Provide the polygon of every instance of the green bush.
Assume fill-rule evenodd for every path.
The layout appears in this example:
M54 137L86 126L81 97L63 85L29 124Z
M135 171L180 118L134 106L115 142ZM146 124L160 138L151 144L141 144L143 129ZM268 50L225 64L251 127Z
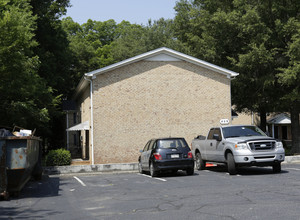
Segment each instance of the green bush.
M46 157L45 163L46 161L46 166L59 166L70 165L72 160L70 151L63 149L59 149L55 150L51 150Z

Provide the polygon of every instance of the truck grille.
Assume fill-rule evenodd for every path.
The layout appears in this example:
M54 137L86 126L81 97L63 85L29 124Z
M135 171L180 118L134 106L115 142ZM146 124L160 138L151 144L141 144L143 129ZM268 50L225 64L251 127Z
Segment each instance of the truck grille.
M248 144L250 147L252 151L264 151L271 150L275 149L275 141L270 141L272 142L248 142Z

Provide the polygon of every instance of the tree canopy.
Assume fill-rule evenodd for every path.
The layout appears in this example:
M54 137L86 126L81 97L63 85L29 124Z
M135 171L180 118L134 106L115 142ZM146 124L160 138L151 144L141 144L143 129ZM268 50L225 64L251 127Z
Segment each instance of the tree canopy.
M1 0L0 5L0 106L0 125L5 126L17 125L32 129L36 128L40 135L48 139L51 145L61 147L64 135L63 116L60 106L62 99L70 97L83 74L160 47L167 47L196 57L240 73L238 77L232 81L232 98L237 110L259 112L261 117L261 128L266 128L266 112L291 112L294 152L300 152L300 128L299 123L300 101L300 2L296 0L276 0L256 1L234 0L178 0L175 7L176 15L174 19L149 20L146 26L131 23L125 20L117 24L114 20L100 21L87 20L85 24L78 24L69 17L60 20L70 5L69 0Z
M236 71L241 74L233 81L232 90L233 103L238 111L252 111L260 113L261 119L261 129L266 130L266 113L280 111L292 112L299 117L299 82L299 40L300 2L289 0L246 1L242 0L228 0L224 1L212 0L181 0L176 5L175 29L176 35L188 48L192 55L205 60ZM299 126L299 120L292 118L293 130ZM300 130L293 132L293 140L297 140ZM292 144L300 151L300 142Z
M69 17L62 19L62 25L68 36L71 51L74 55L74 71L80 76L85 73L123 60L140 54L163 46L182 51L184 48L180 41L175 38L175 34L173 30L173 20L165 20L163 18L153 22L149 20L148 26L133 24L127 21L123 21L118 24L112 19L105 22L89 20L85 23L81 25L75 22Z
M8 126L19 125L23 127L37 127L42 129L49 121L49 107L55 104L55 100L52 95L52 89L47 86L47 82L38 75L38 71L40 63L38 56L33 51L38 42L34 39L34 32L36 28L36 18L32 13L32 8L27 0L19 0L9 1L7 0L0 3L0 67L0 92L1 96L0 103L0 121L1 125Z

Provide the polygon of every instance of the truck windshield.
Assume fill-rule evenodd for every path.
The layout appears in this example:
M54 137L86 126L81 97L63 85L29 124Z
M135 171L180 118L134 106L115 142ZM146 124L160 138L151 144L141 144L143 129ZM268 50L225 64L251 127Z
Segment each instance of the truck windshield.
M258 127L254 126L232 126L230 127L226 127L222 128L224 138L238 137L245 136L266 136L266 134L261 130Z

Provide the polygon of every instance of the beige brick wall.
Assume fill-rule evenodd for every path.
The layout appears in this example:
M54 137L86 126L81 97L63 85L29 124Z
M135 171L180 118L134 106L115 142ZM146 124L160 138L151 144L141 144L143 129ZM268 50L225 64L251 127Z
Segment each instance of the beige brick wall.
M93 95L94 111L94 142L95 164L108 163L137 162L139 150L143 148L147 141L152 138L159 137L178 136L186 138L189 145L194 137L200 134L206 135L210 127L219 125L220 118L231 119L230 84L230 79L223 75L184 61L172 62L160 62L140 61L112 71L97 76L94 82L94 91ZM89 102L86 98L83 105L86 110ZM86 116L82 116L82 121L86 120Z
M239 117L234 117L232 121L232 125L251 125L252 123L252 114L250 113L243 113L237 112L238 116Z
M233 118L232 123L232 125L254 125L259 126L260 124L260 118L257 113L253 113L249 112L248 113L242 112L237 112L238 116L238 117Z

